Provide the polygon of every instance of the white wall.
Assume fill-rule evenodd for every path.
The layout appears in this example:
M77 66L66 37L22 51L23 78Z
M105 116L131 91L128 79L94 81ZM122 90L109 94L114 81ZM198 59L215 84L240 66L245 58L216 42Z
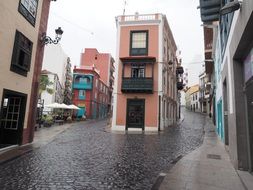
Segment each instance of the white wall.
M68 56L66 54L63 50L60 44L55 45L53 44L49 44L51 45L46 45L45 48L43 61L42 70L47 70L58 75L59 79L60 82L62 86L66 86L64 85L65 81L65 75L66 71L65 66L66 68L67 60Z
M54 74L48 74L49 81L54 83L50 86L47 88L51 88L55 91L54 92L53 94L49 94L47 91L43 91L41 94L41 99L45 100L44 101L44 105L46 105L51 104L56 102L61 103L63 102L63 93L62 95L63 90L60 84L59 83L57 76ZM44 111L52 111L52 109L50 108L44 107ZM57 97L59 98L56 98Z
M54 102L54 93L52 94L50 94L45 91L44 90L41 94L41 99L45 100L44 101L44 105L46 105L50 104ZM54 75L52 74L48 74L48 78L50 82L54 82ZM51 108L44 107L44 111L51 111ZM48 88L52 88L55 86L53 85Z
M198 112L200 111L199 94L199 91L196 91L198 92L193 92L195 93L191 94L191 97L190 95L191 99L192 111L194 111L193 108L195 104L195 111ZM194 99L193 101L193 97L194 95ZM197 103L197 108L196 106Z
M186 105L185 94L185 92L184 91L180 91L181 95L181 105L184 106Z

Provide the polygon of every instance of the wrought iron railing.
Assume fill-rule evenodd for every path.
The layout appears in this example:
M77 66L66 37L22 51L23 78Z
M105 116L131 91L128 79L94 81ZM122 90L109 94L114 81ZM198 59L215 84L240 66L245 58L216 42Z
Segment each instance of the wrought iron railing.
M152 77L140 78L130 78L124 77L123 79L122 77L122 82L121 91L127 93L127 92L132 93L130 92L141 93L153 93L153 79Z

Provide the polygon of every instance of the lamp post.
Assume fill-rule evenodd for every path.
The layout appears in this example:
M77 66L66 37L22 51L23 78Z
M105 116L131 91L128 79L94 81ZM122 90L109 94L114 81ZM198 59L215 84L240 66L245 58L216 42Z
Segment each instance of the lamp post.
M54 40L52 39L50 38L52 37L46 36L46 33L43 33L41 37L41 42L43 45L52 44L52 43L54 44L58 44L58 43L61 39L63 33L63 29L62 31L61 27L59 27L55 30L56 36Z

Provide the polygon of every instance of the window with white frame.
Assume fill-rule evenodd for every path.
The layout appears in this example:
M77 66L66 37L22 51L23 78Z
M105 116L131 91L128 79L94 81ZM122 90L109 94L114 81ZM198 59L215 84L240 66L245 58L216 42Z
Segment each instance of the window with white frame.
M131 31L130 34L130 55L147 55L148 53L148 31Z

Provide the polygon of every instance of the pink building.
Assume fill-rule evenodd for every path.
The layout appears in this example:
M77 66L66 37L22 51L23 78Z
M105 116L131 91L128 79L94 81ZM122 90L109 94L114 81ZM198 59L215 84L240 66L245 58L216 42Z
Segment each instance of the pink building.
M165 15L161 14L155 14L143 15L135 14L137 15L119 16L116 18L117 32L116 70L116 76L114 92L114 104L112 124L112 130L117 130L121 131L128 130L136 130L155 131L162 130L167 126L174 124L177 119L177 76L176 72L178 63L176 55L177 48Z
M94 48L85 48L84 54L83 52L81 55L81 66L93 66L99 70L100 72L100 78L109 88L109 101L110 111L112 108L112 95L114 82L114 78L113 74L115 70L114 63L115 62L112 56L108 53L100 53Z

